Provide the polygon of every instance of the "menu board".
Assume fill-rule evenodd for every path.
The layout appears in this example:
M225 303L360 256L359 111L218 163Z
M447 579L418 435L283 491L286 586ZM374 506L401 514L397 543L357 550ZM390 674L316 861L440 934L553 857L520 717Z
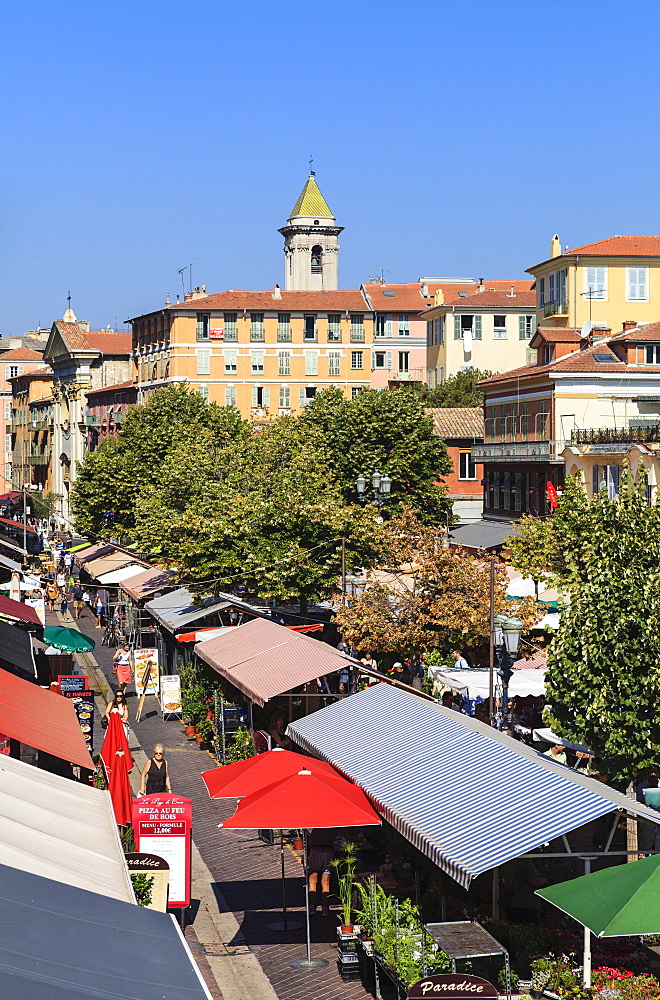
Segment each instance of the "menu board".
M58 675L58 681L62 694L68 697L83 692L88 691L88 677L85 675Z
M163 716L170 714L181 714L182 710L181 701L181 692L180 679L179 675L162 675L160 681L160 691L161 709Z
M152 879L151 890L151 902L147 904L148 908L166 912L168 903L169 873L169 866L164 859L152 854L133 852L125 855L126 864L130 874L141 874L146 875Z
M158 677L159 673L158 660L158 650L155 648L134 649L133 654L134 676L137 695L148 694L157 694L158 690ZM151 666L146 691L144 690L142 681L149 666Z
M74 691L67 693L61 692L73 702L73 706L81 728L88 749L91 753L93 749L94 725L94 692L90 691Z
M139 852L151 854L163 859L169 866L169 908L188 907L191 895L192 800L172 794L156 793L138 798L133 801L132 815L136 846Z

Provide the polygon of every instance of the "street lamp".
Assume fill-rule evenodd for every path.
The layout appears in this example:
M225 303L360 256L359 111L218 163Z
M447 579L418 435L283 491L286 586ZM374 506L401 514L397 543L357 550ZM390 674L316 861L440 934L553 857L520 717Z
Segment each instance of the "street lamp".
M518 651L523 625L520 619L507 616L506 614L501 613L494 617L494 645L500 667L497 672L502 682L502 729L509 729L508 688L513 672L512 667Z
M372 473L371 478L372 489L374 496L372 500L369 499L366 491L367 483L366 477L362 474L358 475L356 482L356 490L360 501L364 503L375 503L378 507L389 499L391 487L391 478L386 474L382 474L377 470Z

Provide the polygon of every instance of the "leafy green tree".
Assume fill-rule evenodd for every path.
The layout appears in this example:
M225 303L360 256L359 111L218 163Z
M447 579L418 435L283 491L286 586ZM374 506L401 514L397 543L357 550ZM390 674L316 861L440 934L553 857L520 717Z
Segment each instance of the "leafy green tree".
M164 462L162 481L145 491L137 503L138 514L135 537L141 545L178 558L183 573L191 580L217 581L218 590L240 580L257 585L262 596L280 600L299 599L304 610L309 601L327 597L336 590L341 567L341 539L345 538L347 569L354 570L373 559L373 540L378 529L374 510L345 504L333 470L327 465L322 434L291 417L279 419L258 433L237 441L216 455L207 448L203 435L191 446L187 441Z
M422 386L419 391L423 404L427 407L481 407L483 403L483 393L476 387L478 382L495 374L490 371L475 369L467 369L447 378L444 383L433 388Z
M315 428L322 433L328 464L335 474L345 500L350 503L357 503L356 480L360 473L369 479L376 470L391 477L391 502L380 511L388 516L403 503L416 507L428 523L444 523L451 506L446 489L437 481L451 471L452 465L444 442L434 434L432 421L425 413L423 404L418 394L404 388L391 391L363 390L353 399L348 400L338 388L332 388L321 391L299 419L302 425Z
M72 491L72 504L78 529L84 532L100 534L111 528L113 533L132 533L136 526L136 505L144 490L160 482L163 475L163 465L172 451L177 451L186 471L190 473L190 465L185 460L181 445L194 441L204 431L208 432L207 447L212 451L220 451L234 440L251 437L252 431L236 410L206 403L201 394L182 383L174 383L151 394L145 403L129 408L120 436L106 438L95 452L88 453L79 465L78 476Z
M614 779L628 779L639 769L657 762L660 755L660 507L647 505L644 484L634 484L628 472L623 476L619 497L611 500L603 490L590 500L582 495L577 512L568 512L569 498L561 498L558 510L564 533L560 540L552 533L551 555L561 554L563 580L570 593L570 606L562 611L561 624L549 648L547 691L553 730L576 742L588 745L604 762ZM576 484L572 485L568 496L575 496Z
M515 569L537 580L548 574L557 586L565 586L575 579L579 580L579 565L576 561L580 548L575 547L576 540L584 538L587 528L585 517L589 504L580 477L568 477L556 509L552 516L545 519L524 515L516 525L514 533L509 536L510 560Z

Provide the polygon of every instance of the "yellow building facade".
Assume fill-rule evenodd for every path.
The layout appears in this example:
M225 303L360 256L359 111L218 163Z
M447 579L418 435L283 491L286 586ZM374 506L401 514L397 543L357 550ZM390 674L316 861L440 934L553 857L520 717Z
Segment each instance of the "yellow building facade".
M277 286L271 291L238 291L208 295L198 289L183 301L132 319L135 377L141 401L153 390L174 381L186 381L209 401L236 407L246 419L265 419L301 411L323 387L338 386L348 398L370 385L374 327L373 313L364 295L358 291L283 291Z
M549 259L528 269L535 279L537 325L582 328L586 323L615 330L621 329L625 321L633 320L639 323L654 322L660 315L660 237L638 237L616 236L576 248L562 251L559 239L557 235L552 239Z

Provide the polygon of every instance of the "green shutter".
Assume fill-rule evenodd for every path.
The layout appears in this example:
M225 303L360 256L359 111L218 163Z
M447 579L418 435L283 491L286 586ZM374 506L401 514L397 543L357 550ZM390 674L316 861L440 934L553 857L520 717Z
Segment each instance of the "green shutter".
M474 320L474 340L482 340L482 319L481 315L475 315Z
M461 316L454 314L454 340L460 340L462 335L461 328Z
M526 334L525 330L526 326L526 317L523 315L519 315L519 340L526 340Z

